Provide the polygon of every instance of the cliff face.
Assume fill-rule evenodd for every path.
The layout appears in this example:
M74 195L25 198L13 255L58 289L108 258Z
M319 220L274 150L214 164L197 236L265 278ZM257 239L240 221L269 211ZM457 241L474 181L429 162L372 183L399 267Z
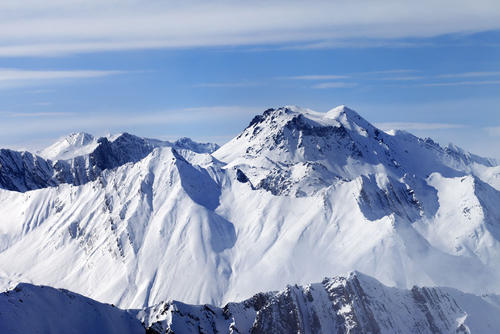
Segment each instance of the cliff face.
M329 278L320 283L303 286L289 286L280 292L260 293L249 299L239 303L230 303L221 308L206 305L194 306L176 302L163 303L140 312L139 316L145 323L151 333L190 333L199 331L205 333L384 333L476 333L491 332L500 325L500 309L495 300L498 296L487 296L479 297L448 288L424 288L414 287L410 290L390 288L363 274L355 272L348 275Z

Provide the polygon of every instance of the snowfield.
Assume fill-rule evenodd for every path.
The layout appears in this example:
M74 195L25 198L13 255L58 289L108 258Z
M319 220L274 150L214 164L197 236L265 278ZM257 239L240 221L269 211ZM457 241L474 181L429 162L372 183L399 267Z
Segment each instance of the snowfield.
M276 291L289 284L307 284L357 269L391 287L410 289L414 286L446 286L477 295L500 292L500 168L494 160L476 156L452 145L442 147L430 139L422 139L401 131L382 132L349 108L341 106L324 113L293 107L270 109L255 117L242 133L220 148L209 144L198 144L185 139L174 144L125 134L96 139L89 135L72 135L37 155L0 149L0 290L13 289L20 281L62 288L126 309L150 307L171 299L191 304L211 304L217 306L244 300L261 291ZM467 323L467 316L458 309L448 314ZM466 301L469 295L456 293L456 298ZM459 328L446 319L448 328ZM346 305L341 312L350 313Z

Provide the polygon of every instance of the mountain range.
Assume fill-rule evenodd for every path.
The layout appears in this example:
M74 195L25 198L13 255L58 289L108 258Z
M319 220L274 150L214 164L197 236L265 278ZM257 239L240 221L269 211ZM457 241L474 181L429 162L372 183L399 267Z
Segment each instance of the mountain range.
M100 303L69 291L22 283L12 290L0 294L0 332L15 334L40 332L55 333L140 333L153 334L174 333L178 334L199 333L213 334L220 333L302 333L307 334L326 333L494 333L500 328L500 295L477 296L449 288L420 288L415 286L410 290L387 287L370 277L357 272L352 272L346 275L323 279L321 283L309 284L305 286L290 285L280 291L260 293L240 302L231 302L221 307L210 305L191 305L171 300L147 308L122 310L112 305Z
M467 322L475 306L484 303L486 312L499 312L494 298L479 297L500 293L500 167L495 160L477 156L453 145L443 147L429 138L423 139L399 130L384 132L347 107L341 106L324 113L287 105L256 116L238 136L222 146L196 143L186 138L172 143L125 134L97 138L85 133L72 134L36 154L0 149L0 290L11 290L23 282L63 288L124 309L141 309L146 327L167 329L180 314L192 314L195 326L229 326L225 304L236 307L234 326L250 332L268 332L281 323L293 323L304 332L315 332L315 326L326 332L333 328L360 328L361 332L397 332L398 327L428 321L421 332L468 332L470 326ZM410 311L420 309L418 317L382 315L403 304ZM360 276L373 301L362 304L363 297L355 287ZM286 320L283 305L299 308L300 320ZM327 289L327 284L350 286L343 299ZM304 285L334 276L338 277L305 287L290 287L279 293L258 293L278 290L290 283ZM313 300L338 306L325 306L321 316L315 302L308 301L310 288ZM208 309L166 300L179 300L184 303L215 305ZM35 296L40 287L20 285ZM68 293L46 288L61 299ZM416 286L445 286L450 288L412 288ZM500 328L492 319L491 328Z

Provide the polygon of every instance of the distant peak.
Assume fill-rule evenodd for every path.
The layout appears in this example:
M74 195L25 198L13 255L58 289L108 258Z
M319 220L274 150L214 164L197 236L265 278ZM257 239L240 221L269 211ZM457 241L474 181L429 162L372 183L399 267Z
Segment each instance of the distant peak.
M195 143L191 138L187 137L182 137L177 140L176 141L177 144L191 144Z
M220 146L214 143L199 143L194 141L190 138L186 137L182 137L173 143L173 146L176 148L183 149L187 149L197 153L211 153L218 149L219 147Z
M356 112L350 108L345 105L340 105L330 110L326 113L325 118L336 119L338 119L344 116L344 115L349 119L355 118L359 119L362 117Z
M84 145L94 140L94 136L88 133L84 132L73 132L68 135L64 138L67 142L73 145L77 144Z
M94 136L85 132L74 132L60 138L55 142L51 145L43 150L36 152L41 156L47 159L54 160L68 159L78 155L88 153L95 148L97 142L94 137Z
M261 123L267 119L288 118L295 116L298 114L318 114L313 111L309 109L303 108L293 105L282 106L284 107L275 108L271 108L267 109L261 114L255 116L251 121L247 127L248 128L256 124Z

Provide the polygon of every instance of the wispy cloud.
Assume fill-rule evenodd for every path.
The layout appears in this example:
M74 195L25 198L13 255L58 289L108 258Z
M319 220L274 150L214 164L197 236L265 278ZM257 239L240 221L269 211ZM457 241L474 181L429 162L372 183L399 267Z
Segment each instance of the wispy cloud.
M107 76L125 73L122 71L114 71L92 70L30 70L18 69L0 68L0 81L38 80L66 79L71 78L90 78Z
M403 74L419 72L418 70L412 69L389 69L385 70L375 70L373 71L359 72L355 74L362 75L369 75L388 74Z
M34 118L51 117L72 116L76 114L72 112L28 112L26 113L7 113L6 116L11 117L25 117Z
M412 42L390 39L381 40L377 39L366 40L365 38L353 38L346 40L341 39L333 40L328 40L310 43L305 43L267 48L273 50L313 50L328 49L351 48L355 49L358 48L407 48L422 47L431 45L433 44L421 41L417 42Z
M2 122L0 122L0 137L7 137L24 133L28 134L61 132L81 131L85 129L92 131L101 132L110 128L123 130L143 126L173 125L190 123L201 123L218 119L221 120L249 118L262 112L263 107L227 106L208 106L204 107L183 108L155 111L142 111L138 113L113 112L99 113L43 112L23 113L3 112ZM27 117L31 118L29 122L25 121Z
M383 130L391 130L395 129L402 130L433 130L454 129L466 127L462 124L444 123L435 123L413 122L383 122L374 124L379 128Z
M327 83L323 83L317 84L312 86L312 88L317 89L324 89L343 88L351 88L356 86L357 85L356 83L346 82L325 82Z
M486 85L498 85L500 84L500 80L488 80L484 81L468 81L448 82L438 82L421 84L420 86L431 87L435 87L456 86L465 86Z
M481 71L477 72L466 72L462 73L446 74L439 75L436 77L441 78L466 78L477 77L496 76L500 76L500 71Z
M301 80L317 81L332 80L351 79L357 82L336 81L321 83L312 86L311 88L317 89L338 88L346 88L356 86L366 81L392 81L396 82L415 81L434 79L436 82L425 82L417 84L416 86L425 87L467 86L482 85L495 85L500 84L500 80L479 80L445 81L439 82L440 79L469 78L492 76L500 76L500 71L466 72L451 74L441 74L411 75L414 74L421 74L423 71L412 69L390 69L386 70L380 70L343 74L339 75L331 74L316 74L279 77L276 79Z
M280 79L300 80L328 80L345 79L350 77L347 75L301 75L299 76L295 76L283 77Z
M419 76L405 76L401 77L397 76L399 77L389 77L379 78L379 80L388 81L409 81L420 80L425 79L425 77Z
M444 0L436 2L432 0L412 1L381 0L375 1L316 1L313 7L308 3L296 0L266 2L258 1L237 2L224 0L210 3L199 0L181 2L163 1L111 1L91 0L54 1L24 0L22 1L0 1L0 56L8 57L27 56L50 56L77 53L134 49L168 48L239 45L306 45L310 48L338 46L351 48L354 44L346 41L358 40L368 44L398 44L397 39L409 37L427 37L463 32L467 33L500 29L500 2L491 0L476 0L473 4L464 0Z
M80 79L104 77L114 75L126 73L125 71L107 70L31 70L7 68L0 68L0 88L6 88L33 85L42 82L69 79Z
M251 82L231 82L229 83L202 83L193 85L193 87L204 88L202 87L209 88L230 88L247 87L258 86L262 85L261 83Z

